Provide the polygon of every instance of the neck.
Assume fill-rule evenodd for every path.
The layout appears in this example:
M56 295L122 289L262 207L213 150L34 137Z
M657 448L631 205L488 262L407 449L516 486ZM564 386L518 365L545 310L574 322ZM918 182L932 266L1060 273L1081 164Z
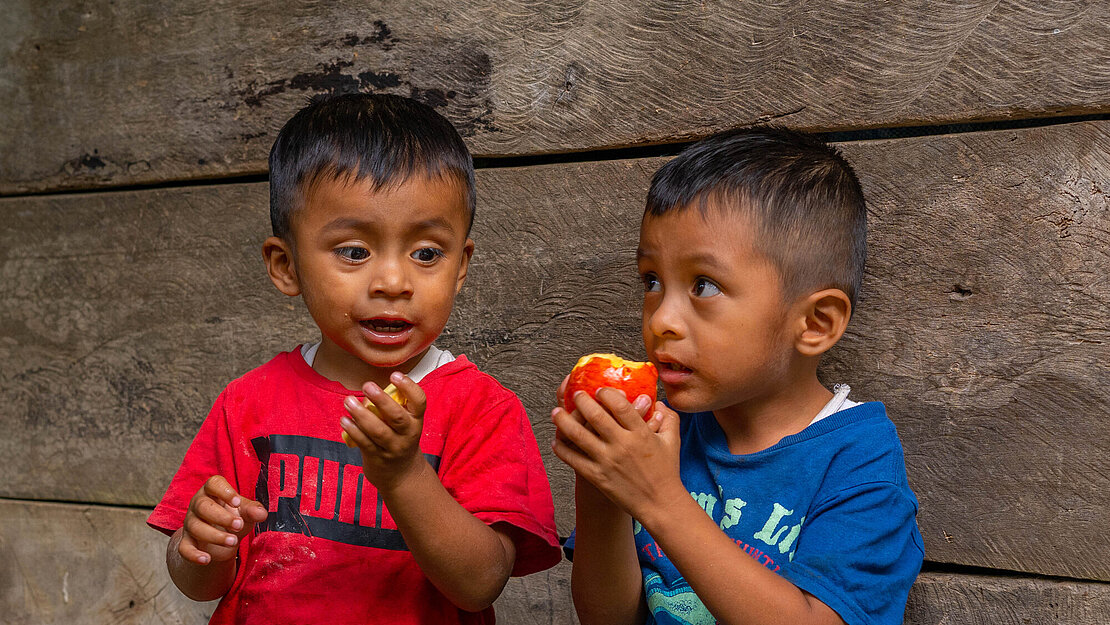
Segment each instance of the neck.
M818 381L815 369L811 375L805 376L803 381L781 386L776 391L742 403L716 410L712 412L726 436L730 452L734 454L745 454L758 452L773 446L785 437L798 433L805 429L833 395Z
M383 389L390 384L389 377L395 370L407 374L416 366L427 351L426 349L407 361L391 367L380 367L369 364L327 340L323 340L311 368L324 377L339 382L346 388L355 391L361 391L362 385L367 382L373 382Z

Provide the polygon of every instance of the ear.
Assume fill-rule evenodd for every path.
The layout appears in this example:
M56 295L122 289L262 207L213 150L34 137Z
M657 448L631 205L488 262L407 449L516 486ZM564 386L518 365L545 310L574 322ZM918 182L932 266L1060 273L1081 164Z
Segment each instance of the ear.
M290 244L280 237L272 236L265 240L262 246L262 253L269 277L277 289L286 295L293 296L299 295L301 291Z
M471 238L467 238L462 251L463 255L461 261L455 289L457 295L461 290L467 275L469 263L473 253L475 245Z
M795 317L798 321L798 332L795 339L795 346L799 353L806 356L819 356L828 350L839 341L845 331L852 312L850 299L845 292L839 289L826 289L811 294L799 302L800 309Z

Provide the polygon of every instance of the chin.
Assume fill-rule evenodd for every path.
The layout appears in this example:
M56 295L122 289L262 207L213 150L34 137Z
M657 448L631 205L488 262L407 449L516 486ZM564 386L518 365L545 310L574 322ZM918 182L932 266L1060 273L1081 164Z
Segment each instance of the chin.
M664 386L664 393L667 405L676 411L687 413L703 412L707 410L704 402L699 402L689 393L681 391L668 391Z

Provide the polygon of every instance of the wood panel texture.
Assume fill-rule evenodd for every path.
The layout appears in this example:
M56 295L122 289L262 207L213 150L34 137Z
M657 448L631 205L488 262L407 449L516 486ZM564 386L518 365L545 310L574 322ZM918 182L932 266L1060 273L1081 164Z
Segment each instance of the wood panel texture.
M448 115L478 155L516 155L673 141L758 121L775 120L802 129L839 129L1110 112L1110 5L1103 1L979 0L947 4L921 0L875 3L848 0L757 2L574 0L493 0L282 3L275 0L218 0L198 5L121 0L7 1L0 35L0 194L264 173L266 155L279 126L313 94L361 90L399 93L420 99Z
M1110 622L1110 584L1021 577L999 577L942 573L923 573L911 590L904 621L905 625L1020 625L1041 624L1068 625L1100 625Z
M862 178L871 209L871 256L859 313L822 372L828 382L852 382L857 398L885 400L904 440L910 477L921 502L920 520L930 561L1110 581L1110 544L1101 537L1110 498L1108 476L1110 316L1110 211L1104 186L1110 172L1110 123L1093 122L1043 128L843 145ZM0 475L0 497L146 505L156 502L215 395L229 379L315 333L299 302L278 295L264 276L258 248L267 228L265 184L0 199L0 373ZM582 353L614 350L639 358L639 284L632 259L647 181L662 158L486 170L480 173L475 262L442 344L467 354L523 397L544 450L552 434L548 416L556 384ZM573 525L571 475L547 453L562 535Z
M177 591L165 570L165 538L142 523L148 511L111 507L8 501L0 501L0 556L8 565L0 570L0 603L4 610L4 623L11 625L193 624L206 622L216 603L194 603ZM906 625L1024 625L1030 623L1051 623L1061 625L1101 625L1110 621L1110 585L1037 578L924 573L911 590L905 620ZM574 625L567 563L562 564L548 572L512 580L496 603L497 622L507 625Z
M5 563L0 569L0 607L3 611L3 622L10 625L147 624L190 625L207 622L215 607L215 602L197 603L188 599L174 587L166 571L165 558L167 538L144 525L147 511L96 506L84 506L0 500L0 558Z
M144 525L147 510L0 500L0 554L7 565L0 570L0 603L4 610L4 622L10 625L192 624L206 622L216 602L196 603L184 598L170 582L164 566L165 538ZM906 625L1024 625L1030 623L1053 623L1059 625L1102 625L1110 620L1110 584L1015 577L923 573L911 591L905 619ZM568 564L564 563L551 571L511 581L495 606L499 623L510 625L572 625L575 621L570 599Z

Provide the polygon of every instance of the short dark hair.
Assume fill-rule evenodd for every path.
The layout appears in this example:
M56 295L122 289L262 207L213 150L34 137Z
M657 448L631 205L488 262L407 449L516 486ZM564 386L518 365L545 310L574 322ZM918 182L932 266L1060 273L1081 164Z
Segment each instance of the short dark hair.
M781 276L785 295L790 299L824 288L839 288L846 293L855 307L866 260L866 207L863 193L854 171L839 151L814 137L778 127L759 127L723 132L691 145L654 174L644 216L661 216L674 210L686 210L696 204L704 214L711 205L747 216L756 230L756 248L774 263Z
M426 105L405 97L385 94L346 94L335 96L318 96L286 122L276 138L269 155L270 215L273 234L286 239L290 230L292 213L302 204L304 190L320 178L370 180L375 188L385 188L402 184L414 175L456 178L466 194L469 212L468 233L473 221L476 203L473 160L463 140L449 121Z

